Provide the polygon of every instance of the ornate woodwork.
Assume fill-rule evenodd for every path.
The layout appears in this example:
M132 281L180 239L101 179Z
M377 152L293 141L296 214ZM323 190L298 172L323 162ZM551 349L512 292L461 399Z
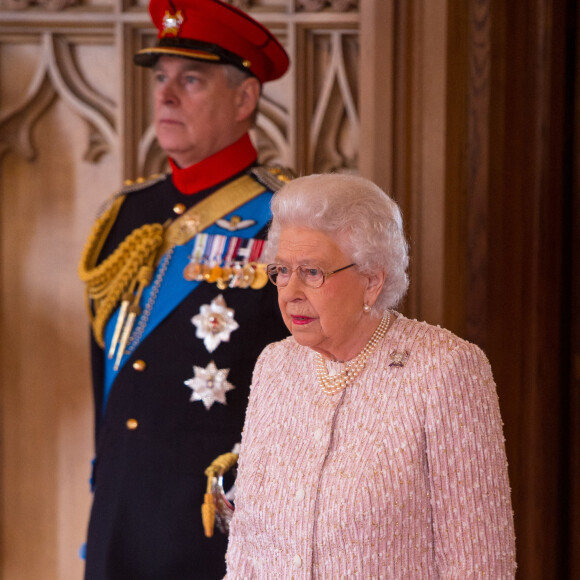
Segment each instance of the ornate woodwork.
M376 181L401 204L411 244L411 290L402 308L407 315L445 326L485 348L494 369L504 421L514 501L521 578L575 578L578 574L579 447L577 434L580 369L578 315L569 316L578 294L578 162L578 83L580 64L574 4L536 0L525 7L493 0L230 0L231 4L247 10L276 33L291 55L292 67L285 77L265 87L253 136L263 161L287 165L301 174L330 171L358 172ZM82 563L76 553L84 538L90 500L88 482L92 452L92 417L88 357L88 325L76 269L80 251L98 208L125 180L157 172L167 166L152 129L150 72L132 65L132 54L156 39L147 14L147 0L0 0L0 421L0 578L73 580L82 576Z
M88 356L88 327L76 269L82 245L99 206L126 180L164 170L167 160L157 144L152 126L150 72L132 65L132 54L155 39L155 32L149 21L145 1L95 0L0 0L0 214L2 221L0 240L1 282L0 321L1 384L9 386L0 397L2 454L0 542L2 578L72 580L82 576L82 562L76 553L84 540L90 504L88 481L92 451L92 419ZM253 136L263 162L284 164L301 173L358 170L359 14L357 1L306 2L275 0L248 1L232 0L232 4L247 10L276 33L290 54L293 65L286 77L265 87Z

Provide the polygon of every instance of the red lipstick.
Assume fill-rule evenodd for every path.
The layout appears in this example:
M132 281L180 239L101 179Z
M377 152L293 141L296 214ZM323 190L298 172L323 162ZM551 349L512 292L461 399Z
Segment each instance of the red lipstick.
M290 317L294 325L305 325L313 321L314 319L315 318L305 316L291 315Z

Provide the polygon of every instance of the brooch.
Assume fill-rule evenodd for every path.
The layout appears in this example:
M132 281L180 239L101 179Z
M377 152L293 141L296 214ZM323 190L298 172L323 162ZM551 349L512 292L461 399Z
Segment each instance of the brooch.
M390 356L391 362L389 365L391 367L404 367L409 357L409 352L405 350L402 352L392 351L389 356Z

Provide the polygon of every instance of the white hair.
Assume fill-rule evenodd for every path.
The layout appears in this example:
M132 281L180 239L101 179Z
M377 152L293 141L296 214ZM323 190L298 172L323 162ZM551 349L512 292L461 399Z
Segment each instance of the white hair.
M240 86L247 79L252 77L253 75L230 64L220 64L219 66L223 69L223 73L227 82L229 87L236 88ZM258 101L252 113L249 118L251 126L255 126L258 113ZM262 84L260 83L260 95L262 91Z
M249 72L241 70L233 65L227 64L221 64L224 74L228 83L232 87L236 87L242 84L243 81L252 76Z
M304 227L324 233L333 239L356 266L361 274L368 275L381 271L385 273L385 282L373 310L378 316L387 309L395 307L406 293L409 284L407 270L409 262L408 247L404 233L401 213L397 204L374 183L362 177L340 174L318 174L298 178L286 184L274 195L271 206L273 218L269 231L265 257L269 261L273 259L277 252L281 231L288 227Z

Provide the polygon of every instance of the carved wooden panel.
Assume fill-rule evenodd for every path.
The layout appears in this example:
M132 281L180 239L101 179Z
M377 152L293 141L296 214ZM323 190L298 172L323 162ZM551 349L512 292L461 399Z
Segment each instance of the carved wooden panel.
M498 384L512 477L521 577L559 577L572 553L579 526L569 512L578 507L578 476L562 482L564 446L577 466L578 446L564 408L579 399L562 388L569 353L566 303L579 293L565 295L566 267L578 269L569 255L538 243L550 239L566 251L561 229L571 202L562 195L562 135L578 137L578 123L570 122L562 105L575 97L563 62L579 47L578 35L566 21L575 4L537 0L524 12L517 3L473 0L229 0L274 30L291 55L292 68L283 79L266 86L253 136L263 161L280 162L300 172L356 171L376 181L402 205L411 247L411 286L404 313L446 326L471 340L485 342ZM90 501L88 479L92 445L92 417L88 359L88 330L76 264L97 208L125 179L156 172L167 164L151 129L150 74L130 61L137 49L155 40L144 0L0 0L0 577L12 580L77 580L83 567L75 552L84 539ZM569 384L577 388L578 373Z
M11 27L10 34L0 33L0 134L2 161L0 188L1 337L2 431L2 566L5 578L80 578L81 563L76 554L84 538L89 499L87 480L92 450L90 396L88 377L87 330L80 283L76 280L76 262L89 224L104 194L117 188L120 171L115 106L117 88L105 65L117 57L111 33L88 29L84 35L64 28L56 32L27 24L20 33Z
M2 387L0 395L0 577L21 580L78 580L84 568L77 552L84 541L91 499L88 482L93 443L92 409L88 355L88 327L83 301L83 289L75 274L81 249L99 205L127 179L156 172L166 166L166 158L157 145L151 123L150 72L132 65L132 56L137 49L156 40L143 0L0 0L0 380ZM358 170L359 116L359 7L357 1L232 0L273 30L290 53L293 65L286 77L265 87L253 136L263 161L281 163L301 172Z
M290 71L279 81L265 85L257 119L252 135L260 153L261 162L279 163L291 167L300 174L332 170L349 171L357 169L359 123L357 105L358 81L358 12L342 13L337 21L337 13L327 12L314 16L306 11L314 11L314 6L304 7L293 12L285 13L282 19L280 14L257 12L253 15L275 32L290 54L292 65ZM165 167L165 157L156 144L148 96L151 91L147 72L133 68L127 72L131 79L125 87L129 102L140 102L130 121L137 144L138 157L127 164L127 175L154 173ZM148 27L132 30L131 44L134 49L155 42L155 35ZM257 3L231 2L238 6L255 8Z

